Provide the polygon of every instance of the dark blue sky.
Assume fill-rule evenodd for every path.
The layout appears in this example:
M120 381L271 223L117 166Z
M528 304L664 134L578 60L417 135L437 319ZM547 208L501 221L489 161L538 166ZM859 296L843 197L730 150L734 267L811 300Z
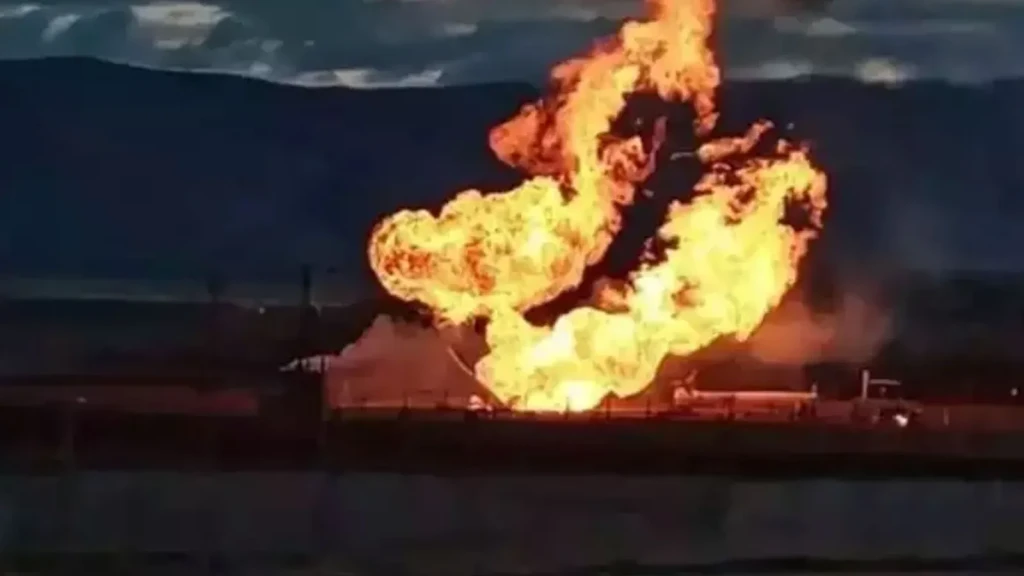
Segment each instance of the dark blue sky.
M591 38L611 30L620 19L639 13L639 0L220 0L216 2L132 2L113 0L66 0L21 3L0 1L0 57L19 58L52 55L89 55L161 67L232 71L292 82L360 85L461 83L542 77L551 63L580 50ZM734 77L783 77L814 72L851 75L874 81L896 81L913 77L938 77L967 82L1022 74L1024 63L1024 3L1020 0L832 0L824 12L802 13L793 10L794 0L723 0L720 51L727 75Z

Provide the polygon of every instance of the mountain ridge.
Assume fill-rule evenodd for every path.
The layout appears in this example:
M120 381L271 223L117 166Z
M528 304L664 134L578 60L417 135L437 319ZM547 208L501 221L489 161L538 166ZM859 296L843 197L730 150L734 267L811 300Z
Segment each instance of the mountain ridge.
M523 83L376 89L289 86L242 76L148 69L83 58L0 62L0 125L7 154L0 177L0 276L36 276L178 278L216 271L243 279L291 278L300 262L347 271L354 286L374 289L364 255L365 239L379 217L403 207L436 207L461 188L500 189L516 184L521 176L495 159L487 146L487 130L538 94L538 88ZM1024 211L1024 170L1015 166L1013 149L1024 142L1024 113L1015 106L1024 94L1024 80L998 80L976 87L929 79L898 86L868 85L842 77L813 77L783 82L760 80L727 83L720 92L723 130L736 132L755 119L767 116L797 139L810 141L815 157L831 176L832 204L820 253L841 268L884 272L895 269L1024 268L1024 257L1011 252L1024 238L1012 223L1012 213ZM656 179L663 189L684 189L693 166L669 167ZM660 216L655 208L636 207L643 217L656 223ZM672 107L671 114L685 118L685 107ZM675 145L688 146L688 135L680 135Z

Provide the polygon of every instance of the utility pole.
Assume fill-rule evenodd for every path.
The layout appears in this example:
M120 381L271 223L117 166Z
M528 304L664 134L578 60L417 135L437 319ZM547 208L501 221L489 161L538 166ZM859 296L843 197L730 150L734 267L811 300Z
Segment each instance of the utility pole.
M312 267L307 264L301 267L301 290L299 314L299 325L296 346L296 356L300 358L307 356L317 349L317 325L318 315L312 303L313 280Z
M207 370L207 377L213 377L220 367L222 359L221 340L221 326L222 302L226 285L221 275L215 271L207 275L206 286L208 300L207 325L205 362Z
M82 404L86 402L85 398L79 397L57 405L61 419L61 437L59 449L59 460L61 467L59 487L59 522L60 538L65 549L73 549L76 543L74 525L78 487L77 437L78 429L78 412ZM73 572L70 555L60 558L58 573L69 574Z

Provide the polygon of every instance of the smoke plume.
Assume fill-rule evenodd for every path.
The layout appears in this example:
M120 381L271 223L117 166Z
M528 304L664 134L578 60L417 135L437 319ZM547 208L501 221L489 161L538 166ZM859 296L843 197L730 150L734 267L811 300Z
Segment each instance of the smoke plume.
M786 303L770 316L749 341L749 351L754 358L766 363L795 365L819 362L838 362L852 364L861 364L871 359L885 343L890 334L891 316L881 307L873 303L873 299L863 293L845 292L834 310L824 313L814 311L803 302L796 300Z
M454 361L448 346L462 340L462 334L454 330L443 334L430 327L395 319L387 315L380 315L357 341L343 349L340 355L330 361L327 370L327 386L332 407L357 406L402 406L433 407L446 400L454 406L464 405L470 394L480 394L477 383Z

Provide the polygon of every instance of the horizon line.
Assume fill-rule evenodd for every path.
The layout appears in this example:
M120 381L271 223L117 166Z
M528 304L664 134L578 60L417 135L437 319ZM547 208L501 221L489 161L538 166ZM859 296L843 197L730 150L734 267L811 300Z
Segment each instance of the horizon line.
M478 82L424 83L413 83L404 85L399 82L389 82L378 85L358 85L304 80L298 77L285 78L230 68L191 68L180 66L163 66L123 59L87 54L68 54L21 57L0 57L0 66L8 63L29 64L40 62L87 62L99 65L141 70L154 73L226 77L274 85L285 86L314 90L344 90L364 92L385 91L424 91L492 86L527 86L543 91L548 81L546 77L539 81L524 78ZM795 72L789 75L765 76L742 75L730 77L727 69L723 69L723 79L720 85L742 84L807 83L817 81L833 81L889 89L895 89L905 85L928 84L938 84L957 87L980 87L989 86L1002 82L1024 81L1024 75L995 76L983 79L956 79L938 76L913 76L890 80L869 80L851 75L827 71ZM334 73L332 69L309 70L303 74Z

